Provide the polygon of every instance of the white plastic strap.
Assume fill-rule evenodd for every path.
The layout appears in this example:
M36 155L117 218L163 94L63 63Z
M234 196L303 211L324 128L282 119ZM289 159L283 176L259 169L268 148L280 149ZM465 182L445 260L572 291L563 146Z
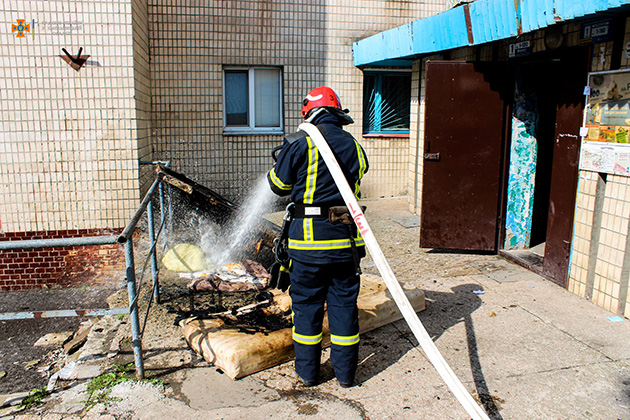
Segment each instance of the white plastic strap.
M363 237L367 248L370 253L392 296L407 323L430 361L441 376L448 387L469 415L475 420L490 420L484 410L479 406L456 376L439 351L419 319L389 265L374 235L369 226L361 209L337 161L328 144L315 125L308 123L303 123L297 128L306 132L314 142L323 158L354 220L356 225Z

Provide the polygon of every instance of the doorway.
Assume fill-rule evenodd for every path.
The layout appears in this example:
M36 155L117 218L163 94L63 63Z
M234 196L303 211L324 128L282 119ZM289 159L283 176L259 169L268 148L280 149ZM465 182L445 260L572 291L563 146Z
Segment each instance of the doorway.
M534 57L515 63L515 99L513 107L512 142L519 122L530 125L532 161L531 170L525 178L527 185L515 190L508 180L506 196L506 217L503 246L500 254L515 261L565 287L569 264L569 258L577 184L580 139L578 135L582 120L583 100L583 87L587 76L588 64L588 51L583 49L573 49ZM530 211L519 214L526 239L515 245L511 237L509 208L514 206L514 200L524 200L518 193L523 190L531 192L528 203ZM519 100L527 99L531 113L517 113ZM510 168L528 153L519 150L517 154L510 154ZM531 118L523 122L519 118Z
M492 252L498 253L564 286L567 279L578 173L579 139L583 105L583 87L587 76L588 50L577 48L545 54L538 54L516 62L428 62L426 68L425 125L420 247ZM518 110L519 101L525 106Z

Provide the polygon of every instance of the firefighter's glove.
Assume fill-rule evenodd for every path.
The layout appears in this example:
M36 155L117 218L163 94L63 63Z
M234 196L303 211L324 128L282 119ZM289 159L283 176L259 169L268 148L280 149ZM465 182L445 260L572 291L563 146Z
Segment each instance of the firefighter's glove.
M274 242L274 246L273 251L275 255L275 261L272 265L269 270L271 276L270 281L270 288L277 288L284 292L290 287L290 275L291 261L288 250L288 235L290 223L293 218L294 203L290 203L286 208L286 212L284 217L280 236Z
M290 285L290 264L288 268L287 266L281 265L279 271L278 284L277 288L284 292L286 292L288 289Z
M290 277L289 268L277 261L272 264L272 265L269 271L271 276L270 281L270 288L275 288L279 289L284 292L289 288L290 284Z
M290 284L289 270L291 265L291 261L288 254L287 239L282 237L277 239L274 242L274 246L273 251L275 255L275 261L272 265L269 270L271 276L270 281L270 287L282 290L283 292L287 290ZM285 227L283 225L283 232Z

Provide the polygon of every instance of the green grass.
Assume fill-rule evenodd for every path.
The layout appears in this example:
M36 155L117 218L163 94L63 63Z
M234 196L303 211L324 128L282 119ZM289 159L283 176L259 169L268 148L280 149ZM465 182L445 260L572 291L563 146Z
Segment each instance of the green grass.
M134 365L132 364L126 366L122 365L116 365L116 371L114 372L104 373L90 380L87 387L88 398L81 402L85 404L86 411L100 403L107 405L112 402L121 400L110 396L111 390L117 384L130 381L131 379L128 374L127 368Z
M100 403L107 405L112 402L120 401L122 399L113 397L110 394L113 387L121 383L130 381L139 382L149 382L156 385L163 385L163 381L156 379L149 379L137 380L130 377L129 372L134 372L134 364L130 363L126 365L115 365L115 372L104 373L94 378L88 383L87 390L88 398L81 402L85 404L86 412L96 405Z
M125 382L147 382L156 385L164 385L163 381L155 378L150 379L137 380L131 377L129 373L135 371L133 362L126 365L114 365L115 369L113 372L104 373L90 380L87 387L87 399L81 401L85 406L85 411L89 410L99 403L106 405L121 400L110 395L112 388L118 384ZM50 395L45 386L43 389L34 388L22 401L19 406L20 409L28 409L36 405L42 404L44 398ZM151 374L147 370L146 374Z
M45 387L43 389L33 388L29 395L22 400L18 407L21 409L28 409L35 405L41 404L44 398L50 394Z

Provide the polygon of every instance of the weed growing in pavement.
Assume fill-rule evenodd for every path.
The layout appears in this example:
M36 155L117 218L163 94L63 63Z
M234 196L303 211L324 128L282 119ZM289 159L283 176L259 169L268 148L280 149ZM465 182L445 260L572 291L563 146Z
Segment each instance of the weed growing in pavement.
M88 398L82 401L85 405L85 410L88 411L96 405L100 403L107 405L112 402L120 401L122 399L110 396L111 389L118 384L131 381L140 382L149 382L156 385L163 385L163 381L156 379L151 380L147 379L140 380L132 379L127 372L133 371L133 362L126 365L115 365L115 372L104 373L92 379L88 384L87 388Z
M125 365L116 365L116 371L114 372L104 373L90 380L87 387L87 391L88 395L87 399L80 402L85 404L86 411L89 410L97 404L102 403L106 405L111 402L117 401L121 400L110 396L111 388L120 383L130 381Z
M45 387L43 389L33 388L29 395L22 400L18 407L21 409L28 409L33 406L41 404L43 399L50 394Z

